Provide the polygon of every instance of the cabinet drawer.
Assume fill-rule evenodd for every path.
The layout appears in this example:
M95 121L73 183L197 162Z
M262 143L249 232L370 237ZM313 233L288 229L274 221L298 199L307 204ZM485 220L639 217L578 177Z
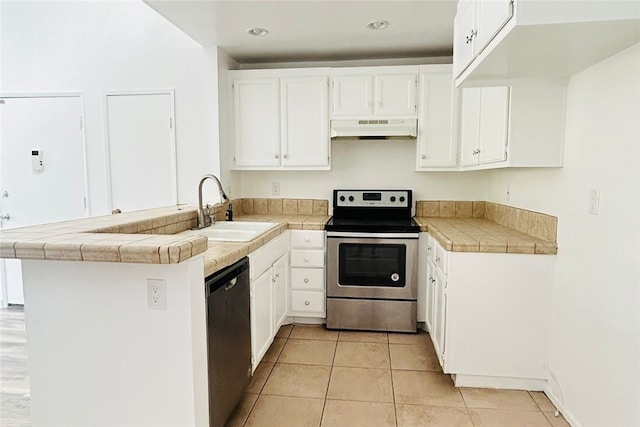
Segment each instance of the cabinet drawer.
M437 267L443 272L446 277L447 271L448 252L439 244L435 244L435 256L434 261Z
M433 262L435 259L435 255L436 249L435 251L436 242L434 238L429 234L428 233L426 247L426 252L427 258L432 260Z
M291 230L291 248L300 248L304 249L309 248L325 248L325 231L309 231Z
M283 233L269 242L264 246L249 255L250 263L250 279L253 281L271 266L274 262L288 251L288 237L285 230L285 233Z
M291 312L298 312L320 314L324 314L325 310L325 296L324 292L312 291L291 291Z
M291 289L310 290L318 290L323 291L325 288L325 277L323 268L292 268L290 277L291 281Z
M323 268L325 261L325 254L324 250L291 250L291 267L312 267Z

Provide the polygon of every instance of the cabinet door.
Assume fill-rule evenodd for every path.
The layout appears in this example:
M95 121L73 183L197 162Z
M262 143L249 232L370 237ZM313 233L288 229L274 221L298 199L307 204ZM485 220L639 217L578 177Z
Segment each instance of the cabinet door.
M329 142L328 95L328 77L292 77L282 79L281 83L282 87L282 166L289 167L329 166Z
M370 75L349 75L345 76L334 76L332 82L333 89L332 108L332 117L369 116L373 115L374 111L374 102L373 98L374 94L374 78Z
M478 161L478 142L480 127L480 102L481 88L470 88L461 90L460 123L460 165L465 166L477 165Z
M476 23L477 33L474 37L474 51L475 55L479 54L500 30L512 16L513 12L513 4L512 0L492 0L490 1L476 1Z
M508 133L509 97L509 87L486 87L481 89L480 104L480 128L478 140L479 158L479 164L497 162L506 160L506 149Z
M434 277L434 323L433 342L436 353L440 363L444 368L445 337L446 335L446 310L447 306L446 285L446 280L439 271L436 270Z
M256 368L271 344L274 336L272 303L273 299L272 290L272 269L269 269L251 283L251 333L252 351L253 371Z
M452 104L453 88L452 75L448 73L420 74L420 96L418 146L418 168L423 167L455 166L456 160L456 153L454 147L454 138L452 138Z
M274 264L272 278L274 303L274 323L273 332L275 333L283 323L287 316L288 298L288 282L287 278L288 264L288 258L286 255L282 257Z
M475 5L476 1L470 0L461 0L459 4L457 13L454 20L454 54L453 59L454 75L457 76L464 71L471 62L474 57L473 41L475 28Z
M379 75L375 77L375 106L374 111L375 115L384 116L402 116L417 117L416 100L416 88L417 74L392 74L390 75Z
M234 167L263 167L280 165L280 103L279 82L277 78L266 78L264 79L238 79L233 82L234 116L234 134L235 146Z
M434 309L435 311L434 296L435 268L432 261L428 259L427 263L426 276L426 318L425 322L429 333L433 335L435 332L433 328L434 326Z

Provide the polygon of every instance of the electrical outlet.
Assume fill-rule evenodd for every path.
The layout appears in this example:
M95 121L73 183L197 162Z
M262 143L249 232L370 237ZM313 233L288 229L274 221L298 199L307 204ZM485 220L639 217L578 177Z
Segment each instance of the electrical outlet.
M272 182L272 195L280 195L280 183L278 182Z
M164 280L158 279L147 279L147 284L148 308L156 310L166 310L166 284Z

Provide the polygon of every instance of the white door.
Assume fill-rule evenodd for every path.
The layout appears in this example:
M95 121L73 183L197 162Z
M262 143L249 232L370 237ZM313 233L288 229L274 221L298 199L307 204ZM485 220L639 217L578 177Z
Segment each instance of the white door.
M272 279L274 304L273 308L274 314L274 325L272 333L276 333L287 317L288 297L287 275L288 267L288 256L282 256L273 266L273 275Z
M344 76L335 76L332 81L333 90L332 101L332 117L338 118L368 116L372 116L374 112L374 88L374 77L370 75L346 75Z
M300 167L327 166L329 162L329 144L328 93L328 77L294 77L282 79L282 108L283 122L282 145L282 165L286 167Z
M280 91L278 78L265 78L261 79L236 79L233 83L234 115L234 167L276 167L280 165Z
M391 75L379 75L375 77L375 114L382 116L405 116L417 118L416 98L417 74L393 74Z
M253 370L255 370L273 341L274 334L273 327L274 322L273 317L273 294L272 275L273 269L271 267L251 283L251 330L252 352Z
M173 106L173 91L159 91L159 92L107 94L107 138L109 182L110 188L110 208L131 211L173 205L177 204L177 190L174 121Z
M0 103L0 195L0 212L6 219L0 221L0 228L4 230L40 224L80 218L88 216L87 204L85 160L82 125L82 103L80 95L78 96L6 97ZM3 303L14 304L23 304L21 264L20 260L2 260L0 275L4 296ZM42 152L42 171L32 166L32 155L34 151Z
M485 87L481 89L480 108L480 128L478 140L479 158L479 164L503 161L506 159L506 148L508 136L509 96L509 87Z
M452 76L450 72L443 73L425 73L420 76L420 101L418 147L418 167L456 166L456 155L452 133L452 105L453 93Z

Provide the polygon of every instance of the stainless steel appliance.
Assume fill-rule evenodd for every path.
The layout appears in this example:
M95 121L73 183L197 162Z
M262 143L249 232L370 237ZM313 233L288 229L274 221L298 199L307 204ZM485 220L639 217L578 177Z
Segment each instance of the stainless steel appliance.
M246 257L234 264L206 278L205 283L207 302L207 331L209 386L209 425L213 427L222 427L242 397L246 387L249 383L252 375L251 364L251 337L249 281L249 261Z
M327 328L408 332L417 332L417 259L419 227L411 217L412 190L333 190L333 217L327 224Z

